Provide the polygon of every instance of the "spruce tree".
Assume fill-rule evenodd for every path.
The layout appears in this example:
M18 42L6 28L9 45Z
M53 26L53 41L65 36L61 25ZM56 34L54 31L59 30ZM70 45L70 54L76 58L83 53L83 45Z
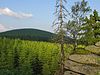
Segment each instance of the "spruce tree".
M14 58L13 65L14 69L18 69L19 65L19 55L16 47L14 53Z
M67 30L67 35L71 37L73 40L74 52L76 48L78 43L78 40L80 37L78 34L81 32L80 29L84 21L84 19L86 16L91 10L89 6L88 5L88 1L82 0L81 2L79 1L74 3L74 4L71 8L71 13L70 14L71 20L69 20L67 24L66 23L65 27Z
M89 45L94 44L99 41L100 41L100 16L99 16L97 11L95 9L93 13L93 15L92 13L88 19L86 16L85 20L85 24L84 22L83 27L81 27L81 30L84 32L81 34L82 36L81 40L84 44L84 41L86 45Z
M42 75L43 64L39 59L37 55L32 61L31 64L32 71L32 75Z

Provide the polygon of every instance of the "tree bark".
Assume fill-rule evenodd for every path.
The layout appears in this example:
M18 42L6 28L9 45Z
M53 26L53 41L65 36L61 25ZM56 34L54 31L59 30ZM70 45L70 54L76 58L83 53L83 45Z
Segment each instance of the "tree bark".
M64 39L63 26L63 20L62 15L63 11L62 13L63 6L62 8L63 4L63 2L64 1L60 0L60 28L61 40L60 42L61 46L61 60L60 65L61 63L60 68L60 75L64 75L64 61L65 57L64 52Z
M61 61L60 65L61 63L60 72L61 74L59 75L64 75L64 65L65 67L64 63L65 59L64 61L65 57L64 52L64 43L62 41L61 46Z

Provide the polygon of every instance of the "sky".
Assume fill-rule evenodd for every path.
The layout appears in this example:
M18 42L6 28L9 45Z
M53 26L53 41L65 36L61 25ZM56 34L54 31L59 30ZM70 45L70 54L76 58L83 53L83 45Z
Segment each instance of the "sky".
M53 29L52 24L55 18L56 18L53 13L55 12L55 4L56 0L0 0L0 32L1 32L14 29L30 28L31 28L43 30L53 32L54 28ZM88 0L89 5L93 10L96 9L100 14L100 0ZM69 10L72 4L73 6L74 2L79 1L82 1L80 0L66 0L68 1L66 5L66 8Z

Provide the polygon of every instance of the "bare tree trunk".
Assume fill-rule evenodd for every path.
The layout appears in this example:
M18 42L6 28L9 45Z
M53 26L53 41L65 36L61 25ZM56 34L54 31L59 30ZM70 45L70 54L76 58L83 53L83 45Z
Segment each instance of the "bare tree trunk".
M64 61L65 57L64 52L64 39L63 26L63 20L62 16L63 18L62 13L63 13L62 10L62 5L63 7L62 3L63 4L62 0L60 0L60 28L61 40L61 44L60 42L61 46L61 60L60 65L61 63L60 71L60 75L64 75Z
M60 62L61 66L60 70L61 68L60 72L61 74L59 75L64 75L64 65L65 67L64 62L64 57L65 59L64 54L64 45L65 44L61 43L61 64Z
M74 42L73 46L74 48L74 52L76 52L77 43L77 39L75 35L72 37L74 38Z
M65 2L66 3L66 0L56 0L56 13L59 16L57 17L57 22L56 23L54 23L54 25L58 25L58 28L57 28L58 40L60 45L60 69L59 69L59 74L58 75L64 75L64 67L65 67L64 62L65 62L65 54L64 54L64 36L66 36L64 35L65 33L64 33L64 28L63 28L64 27L64 20L66 16L65 16L65 11L66 11L65 7L64 7L63 2ZM55 22L55 21L54 22Z

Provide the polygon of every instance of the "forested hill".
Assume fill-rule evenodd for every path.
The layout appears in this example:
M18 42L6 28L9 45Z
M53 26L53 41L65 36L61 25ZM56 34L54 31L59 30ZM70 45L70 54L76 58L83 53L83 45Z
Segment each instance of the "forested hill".
M0 33L0 37L3 37L15 39L17 38L18 39L26 40L39 41L50 41L51 39L54 35L53 33L41 30L35 29L15 29L17 30L12 30Z

